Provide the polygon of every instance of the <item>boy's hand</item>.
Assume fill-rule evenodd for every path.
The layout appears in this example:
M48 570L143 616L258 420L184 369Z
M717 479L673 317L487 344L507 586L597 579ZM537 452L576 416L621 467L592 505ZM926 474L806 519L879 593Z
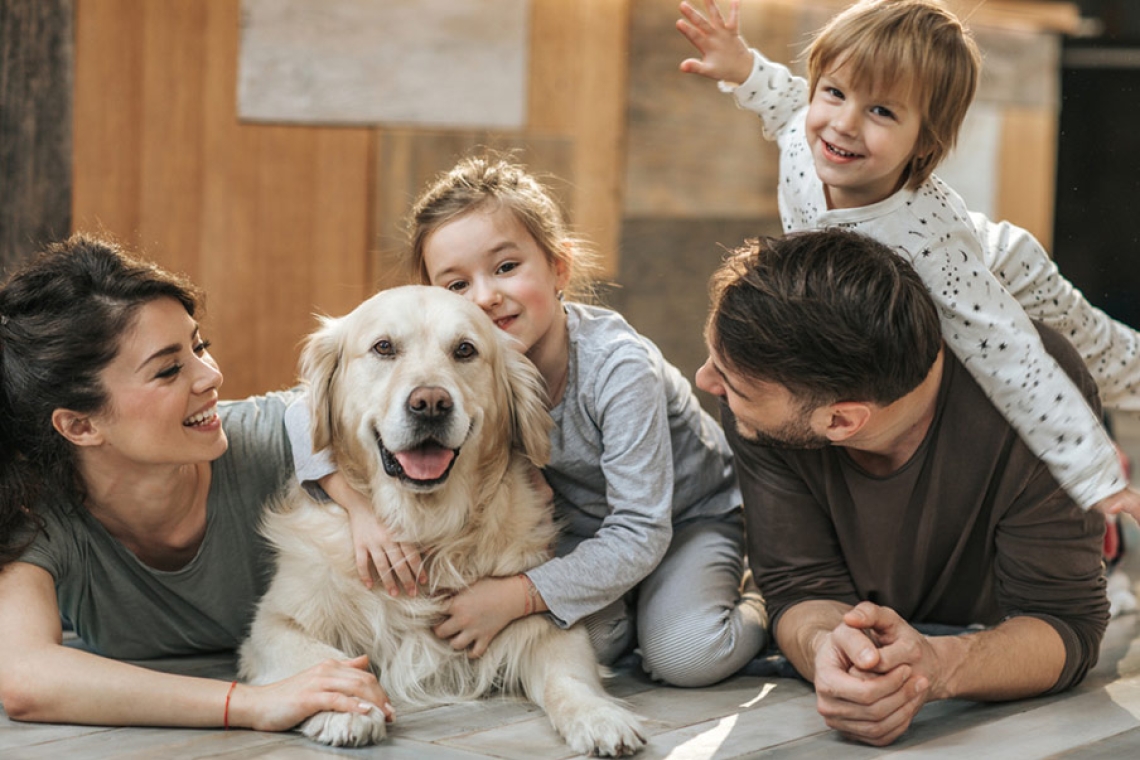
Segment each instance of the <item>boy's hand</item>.
M686 2L680 3L680 11L683 17L676 22L676 27L702 55L701 59L689 58L680 63L681 72L698 74L714 80L720 80L741 84L752 74L753 56L744 40L739 34L739 0L731 0L729 15L727 21L721 14L714 0L705 0L707 18Z
M1107 497L1096 503L1095 508L1107 515L1114 515L1124 511L1134 518L1140 521L1140 492L1131 487L1126 487L1120 491Z
M356 565L361 581L371 589L375 578L381 581L389 595L398 597L401 585L409 596L416 596L418 584L426 583L422 559L417 547L411 544L395 541L384 524L376 517L369 500L349 484L338 471L319 479L319 483L328 495L348 514L353 541Z

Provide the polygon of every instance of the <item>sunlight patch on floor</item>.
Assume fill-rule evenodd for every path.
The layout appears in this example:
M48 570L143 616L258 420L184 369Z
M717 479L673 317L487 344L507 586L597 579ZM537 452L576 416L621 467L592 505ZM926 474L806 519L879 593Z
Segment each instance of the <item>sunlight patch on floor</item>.
M744 709L750 708L758 703L762 700L772 691L776 688L776 683L767 683L754 698L740 705Z
M666 757L666 760L706 760L712 757L725 741L734 727L739 715L733 714L722 719L712 728L673 748Z

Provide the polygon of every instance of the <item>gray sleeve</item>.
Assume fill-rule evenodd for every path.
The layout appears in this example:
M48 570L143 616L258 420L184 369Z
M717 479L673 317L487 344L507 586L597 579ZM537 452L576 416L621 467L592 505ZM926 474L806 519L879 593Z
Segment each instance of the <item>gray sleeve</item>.
M41 508L40 514L44 521L43 529L37 532L34 538L17 561L29 563L46 571L57 580L67 576L77 557L77 548L71 534L72 527L59 511Z
M312 446L311 425L309 410L309 394L301 391L285 411L285 425L292 448L297 479L303 484L310 482L314 483L323 477L336 471L336 467L327 450L314 451Z
M604 478L607 511L597 532L568 553L527 572L560 625L568 626L611 603L639 583L659 563L672 538L673 461L665 396L661 375L642 347L629 350L607 357L596 373L580 372L581 377L591 376L591 387L583 390L595 400L593 421L564 419L560 430L567 459L593 457L598 443L586 440L583 429L601 436L601 471Z

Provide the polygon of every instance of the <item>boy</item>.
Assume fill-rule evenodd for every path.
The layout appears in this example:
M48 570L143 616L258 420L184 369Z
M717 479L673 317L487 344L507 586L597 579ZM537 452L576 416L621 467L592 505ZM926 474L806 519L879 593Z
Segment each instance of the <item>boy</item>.
M762 117L765 138L777 140L781 158L779 200L784 231L841 227L863 232L890 246L917 269L939 306L945 340L1000 411L1076 502L1112 514L1123 510L1140 519L1140 494L1128 486L1115 450L1097 415L1043 346L1024 309L1056 328L1075 344L1102 388L1112 388L1135 405L1140 381L1140 336L1091 306L1061 278L1031 236L1006 224L995 224L968 211L960 197L931 173L953 146L977 85L981 55L961 23L935 0L863 0L836 16L815 38L808 51L809 82L750 49L738 33L739 0L733 0L727 21L712 0L705 0L707 17L683 1L677 27L703 56L682 62L680 70L720 81L722 90L733 92L738 104ZM988 262L1007 283L1031 270L1041 277L1016 289L1020 304L986 266ZM1074 312L1048 307L1063 294Z

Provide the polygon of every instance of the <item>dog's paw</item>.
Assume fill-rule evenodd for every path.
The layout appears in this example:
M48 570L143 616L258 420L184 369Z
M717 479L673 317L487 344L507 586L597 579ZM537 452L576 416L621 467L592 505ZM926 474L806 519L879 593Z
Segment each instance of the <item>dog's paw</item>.
M304 721L299 730L306 736L318 742L335 746L362 746L375 743L386 738L386 725L384 715L380 710L374 708L366 714L337 712L321 712Z
M624 757L637 753L645 744L644 731L637 716L619 705L607 700L600 700L595 704L578 712L569 725L560 728L567 742L575 752L596 757Z

